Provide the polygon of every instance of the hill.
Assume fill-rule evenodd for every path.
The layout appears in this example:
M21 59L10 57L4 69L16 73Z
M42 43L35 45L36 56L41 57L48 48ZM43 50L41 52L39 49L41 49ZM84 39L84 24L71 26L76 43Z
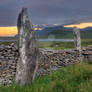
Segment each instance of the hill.
M37 37L40 38L49 38L51 35L51 37L54 36L56 38L65 38L67 36L68 37L70 38L70 35L68 34L72 33L72 29L70 28L65 28L62 26L55 26L53 27L47 27L40 31L38 29L36 32ZM66 36L65 36L65 35L66 35Z
M66 28L62 26L55 26L53 27L47 27L40 31L38 30L36 30L36 34L38 38L49 38L53 37L57 39L58 38L63 38L61 39L66 38L71 38L72 40L73 36L73 29L71 28ZM81 34L81 38L90 39L92 38L92 27L87 27L89 28L81 29L80 30Z

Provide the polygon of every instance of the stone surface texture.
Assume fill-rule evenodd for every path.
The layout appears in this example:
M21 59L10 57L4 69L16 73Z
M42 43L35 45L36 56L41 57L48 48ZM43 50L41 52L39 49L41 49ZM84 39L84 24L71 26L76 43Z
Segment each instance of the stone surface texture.
M82 48L84 49L80 52L76 50L51 50L47 49L43 48L45 49L40 49L39 54L38 70L36 74L36 76L40 77L41 76L46 75L44 74L49 74L51 72L62 68L63 67L75 64L86 60L86 61L90 59L92 62L92 46L88 46L90 47ZM13 43L9 45L0 45L0 84L8 84L6 83L10 84L11 83L13 79L15 79L16 70L16 66L18 59L19 55L18 54L18 48L16 44Z
M33 26L28 15L28 12L27 8L23 8L18 17L18 23L17 23L19 39L18 38L19 42L18 44L19 46L19 57L17 65L16 80L17 83L21 85L31 85L34 78L35 77L38 65L38 56L39 52L38 43L36 38L35 33L32 27Z

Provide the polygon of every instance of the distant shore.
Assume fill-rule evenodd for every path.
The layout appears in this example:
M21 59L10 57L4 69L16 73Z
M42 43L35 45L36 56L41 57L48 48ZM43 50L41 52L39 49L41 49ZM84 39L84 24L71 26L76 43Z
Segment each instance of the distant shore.
M73 39L55 39L50 38L46 39L38 39L38 41L45 42L54 42L52 41L59 42L73 42ZM18 40L18 38L16 37L0 37L0 42L12 42L13 40L13 42Z

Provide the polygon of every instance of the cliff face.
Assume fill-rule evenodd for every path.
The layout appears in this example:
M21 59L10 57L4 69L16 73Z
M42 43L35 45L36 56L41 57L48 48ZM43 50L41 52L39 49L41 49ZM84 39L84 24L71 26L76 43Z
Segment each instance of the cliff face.
M81 52L77 51L69 50L57 50L59 51L44 49L40 49L39 57L38 70L36 74L36 76L42 76L46 74L48 74L53 71L69 65L75 64L86 60L87 62L87 60L92 61L92 47L90 46L91 47L84 48ZM16 73L16 65L18 58L19 54L18 56L18 48L15 44L11 44L9 45L0 45L0 84L8 84L6 83L10 84L14 78L14 77Z

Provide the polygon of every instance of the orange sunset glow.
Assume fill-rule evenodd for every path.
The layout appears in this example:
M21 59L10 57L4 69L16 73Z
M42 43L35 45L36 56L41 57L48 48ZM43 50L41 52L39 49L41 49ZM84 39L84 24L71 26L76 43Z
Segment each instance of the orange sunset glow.
M88 23L82 23L78 24L66 25L63 27L73 27L71 28L76 27L82 29L88 27L92 27L92 23L90 22Z
M0 27L0 36L13 36L17 34L18 32L17 27L15 26L11 26L13 27ZM92 27L92 23L90 22L88 23L82 23L78 24L66 25L63 27L76 27L82 29L88 27ZM35 31L35 28L34 29Z
M17 34L18 33L17 28L18 27L0 27L0 36L13 36Z

